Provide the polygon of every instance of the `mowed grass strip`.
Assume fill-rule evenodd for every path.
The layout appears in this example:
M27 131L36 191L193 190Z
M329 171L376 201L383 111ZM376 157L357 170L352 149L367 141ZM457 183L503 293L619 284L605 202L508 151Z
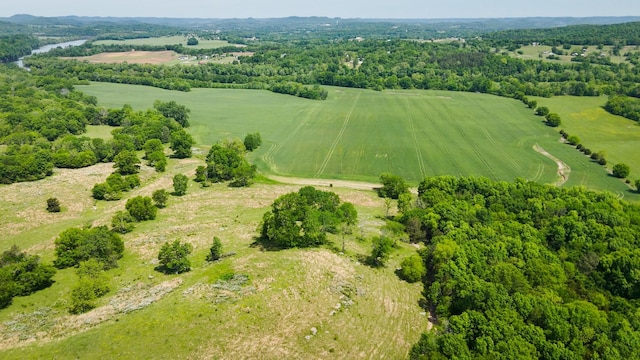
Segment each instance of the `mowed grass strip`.
M126 103L139 110L151 107L154 100L174 100L192 109L189 131L200 145L207 146L226 137L241 137L250 132L260 131L264 145L250 155L262 172L298 177L370 181L375 182L381 172L393 172L416 184L424 175L474 175L509 181L519 177L544 183L553 183L557 178L557 166L553 161L534 151L533 146L537 144L553 155L565 161L572 169L571 177L575 176L584 186L620 193L628 189L591 165L588 158L579 156L558 141L560 137L556 130L546 127L532 111L519 101L483 94L440 91L397 90L381 92L329 87L329 98L325 101L315 101L262 91L226 89L195 89L186 93L129 85L96 83L78 88L96 97L103 106L119 107ZM570 177L568 184L576 184Z

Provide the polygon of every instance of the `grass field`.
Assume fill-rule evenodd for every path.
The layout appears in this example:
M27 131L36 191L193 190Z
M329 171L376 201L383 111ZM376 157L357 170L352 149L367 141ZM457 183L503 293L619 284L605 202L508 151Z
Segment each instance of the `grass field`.
M379 92L353 89L329 88L329 98L325 101L315 101L261 91L217 89L194 89L188 93L125 85L96 83L79 89L97 97L102 105L120 108L125 102L140 110L151 107L155 99L174 100L190 108L192 126L189 130L199 144L206 146L226 137L242 137L249 132L260 131L264 144L251 156L262 172L279 175L315 178L376 181L380 173L387 171L397 173L415 184L425 175L475 175L510 181L518 177L552 184L557 178L557 164L532 149L535 143L572 168L566 185L581 185L596 189L604 189L635 199L627 186L607 176L603 168L593 163L569 146L560 143L557 131L543 125L540 118L518 101L483 94L437 91L393 91Z
M194 46L187 46L187 42L188 38L184 36L166 36L168 37L145 38L122 40L100 40L93 43L97 45L111 45L115 44L138 45L144 45L157 46L181 44L182 45L189 48L204 49L209 49L218 48L226 46L232 46L243 47L243 45L239 45L231 44L226 41L220 40L209 40L199 39L199 44Z
M559 49L569 53L569 55L560 55L560 60L555 60L547 59L548 54L543 54L546 52L550 52L552 48L551 46L542 45L534 46L528 45L520 48L515 52L510 52L511 56L524 59L530 59L560 62L570 63L572 58L570 54L574 53L581 54L583 48L587 48L585 54L604 54L611 59L611 62L616 63L622 63L627 62L624 54L630 51L636 51L638 50L636 46L625 46L620 51L620 56L613 55L613 46L603 46L602 50L594 46L573 45L571 49L563 49L560 45ZM522 54L517 53L521 50Z
M618 116L612 115L601 107L607 102L607 97L577 97L565 96L549 98L536 98L540 106L547 106L551 111L559 114L562 119L562 127L568 134L578 136L585 146L596 152L603 151L608 162L608 167L621 162L628 164L631 168L630 180L640 179L640 158L635 154L640 145L640 127L637 122Z
M100 300L98 309L75 317L66 312L70 291L78 281L73 269L59 270L51 287L27 297L17 297L11 306L0 311L0 351L2 359L81 358L200 358L233 359L329 358L334 359L404 358L411 346L428 327L427 319L418 303L421 296L421 285L401 282L393 272L402 258L416 251L406 243L394 252L387 268L376 270L360 264L358 260L370 250L370 243L348 235L346 255L325 249L268 251L252 246L262 215L277 196L296 190L301 186L257 184L247 189L230 188L223 184L204 189L191 181L187 196L170 198L168 208L160 210L157 220L139 224L133 232L124 236L126 251L119 268L109 271L112 291ZM0 186L1 231L0 252L15 244L48 262L53 260L53 241L67 227L107 224L115 211L123 209L127 198L149 194L159 188L170 189L173 174L182 173L192 176L201 159L170 160L167 173L158 174L146 166L141 171L142 186L116 202L95 202L89 197L92 185L103 180L113 169L109 163L76 170L58 170L53 176L37 182ZM358 235L364 232L365 237L378 233L385 212L384 203L374 192L332 188L343 200L354 203L359 213ZM163 242L176 240L187 241L194 246L191 272L178 276L167 276L154 271L158 251ZM225 251L236 254L213 264L206 263L205 258L213 236L221 237ZM249 278L237 288L221 289L212 286L220 279L231 274L243 274ZM63 213L47 214L44 205L49 196L56 196L62 201ZM342 239L332 237L338 247Z

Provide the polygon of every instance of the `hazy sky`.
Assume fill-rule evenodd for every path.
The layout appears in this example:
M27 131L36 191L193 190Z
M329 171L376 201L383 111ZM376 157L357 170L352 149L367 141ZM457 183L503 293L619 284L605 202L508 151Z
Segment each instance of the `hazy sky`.
M159 17L241 18L252 17L256 18L298 16L323 16L349 18L479 18L547 16L552 17L565 16L578 17L601 16L640 16L640 0L544 0L528 1L506 0L336 0L309 1L299 0L151 0L144 1L128 0L3 0L0 9L0 17L7 17L16 14L29 14L39 16L62 16L66 15L136 17L142 16Z

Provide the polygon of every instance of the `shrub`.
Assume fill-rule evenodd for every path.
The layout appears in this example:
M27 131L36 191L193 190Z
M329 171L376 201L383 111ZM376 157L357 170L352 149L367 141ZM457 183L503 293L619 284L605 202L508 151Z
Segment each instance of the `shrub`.
M157 212L157 208L153 205L152 200L150 197L137 196L128 200L125 207L130 214L138 221L152 220L156 218Z
M578 136L572 135L567 138L567 142L571 145L575 146L579 144L580 142L580 140Z
M158 257L161 266L159 270L168 274L177 274L190 271L190 262L187 257L192 252L193 248L190 244L184 242L184 244L177 240L171 243L165 243L160 250Z
M408 282L412 283L420 281L424 277L426 273L426 269L424 263L422 259L418 254L415 254L405 258L401 263L399 273L400 277Z
M613 166L612 171L613 176L620 178L625 178L629 175L630 171L630 167L627 165L623 163L618 163Z
M130 232L134 229L135 225L133 223L135 222L135 218L132 217L130 213L123 211L119 211L115 213L112 219L111 225L112 227L112 231L123 234Z
M584 152L585 155L591 155L592 153L592 152L589 148L585 148L583 152Z
M600 165L604 165L603 166L607 164L607 160L603 157L600 157L598 160L598 164Z
M60 203L58 199L56 198L50 198L48 199L47 200L47 211L50 212L60 212L61 210Z
M163 189L155 190L152 194L152 198L156 207L161 208L167 207L166 206L169 195L167 191Z
M535 113L539 116L545 116L549 114L549 109L546 107L542 106L537 108Z
M244 141L244 145L247 151L252 151L258 148L262 143L261 136L259 132L255 132L257 133L247 134L245 137Z
M174 194L178 196L182 196L186 194L187 190L188 182L188 178L186 175L180 174L176 174L173 179Z
M78 265L80 262L92 259L97 259L107 268L117 267L117 260L123 256L124 248L124 244L119 235L108 230L106 226L97 227L87 229L71 228L63 231L55 241L55 252L56 258L53 265L59 268L66 268Z
M221 258L222 254L222 244L219 238L218 237L214 237L212 247L211 245L210 251L207 257L207 261L215 261Z
M384 267L393 248L393 242L390 238L382 236L378 236L373 238L372 243L372 249L367 261L371 266L376 267Z
M548 113L545 117L547 125L551 126L552 127L556 127L560 126L561 122L561 119L559 115L555 113Z

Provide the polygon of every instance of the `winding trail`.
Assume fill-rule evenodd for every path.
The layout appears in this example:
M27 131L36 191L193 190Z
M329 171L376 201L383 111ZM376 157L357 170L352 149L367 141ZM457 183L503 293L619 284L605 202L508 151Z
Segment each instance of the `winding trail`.
M571 171L571 169L568 164L565 163L561 160L552 155L546 151L536 143L533 147L535 151L552 160L557 163L558 169L557 174L559 175L559 179L554 182L554 186L562 186L569 179L569 175Z

